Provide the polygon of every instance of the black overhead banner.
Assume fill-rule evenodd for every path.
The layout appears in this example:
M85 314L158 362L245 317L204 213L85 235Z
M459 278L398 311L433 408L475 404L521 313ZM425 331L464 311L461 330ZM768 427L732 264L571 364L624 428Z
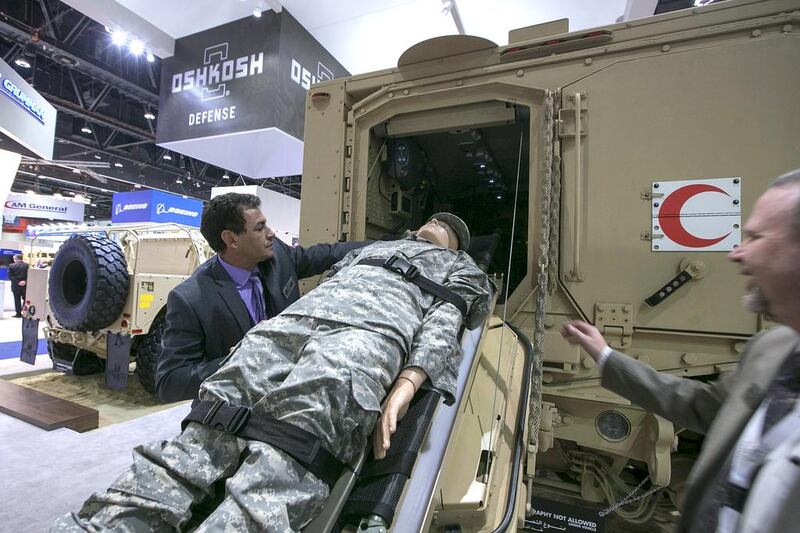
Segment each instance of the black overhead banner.
M280 13L265 11L260 19L252 16L176 40L174 56L163 61L157 134L157 143L180 152L196 156L197 148L184 143L188 140L251 132L278 131L302 141L306 90L314 82L350 75L285 9ZM219 151L219 158L230 150L227 143L225 151L206 146L207 160ZM224 166L222 161L209 161ZM237 142L246 140L237 136Z

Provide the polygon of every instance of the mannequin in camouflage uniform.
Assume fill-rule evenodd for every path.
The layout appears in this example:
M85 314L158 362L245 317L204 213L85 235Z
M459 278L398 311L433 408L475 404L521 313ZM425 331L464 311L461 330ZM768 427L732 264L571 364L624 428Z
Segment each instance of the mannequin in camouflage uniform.
M345 463L352 464L375 428L373 447L377 458L384 456L397 422L420 386L438 390L448 404L452 402L461 352L457 338L462 324L471 329L481 324L489 313L493 289L487 277L464 251L469 243L469 230L460 218L440 212L413 235L397 241L379 242L352 252L333 267L332 273L322 284L274 318L252 328L219 369L202 383L199 395L201 400L224 400L231 405L251 407L251 418L266 414L317 435L323 447ZM261 530L281 532L301 529L320 512L330 491L328 486L280 449L260 441L243 439L193 421L173 440L138 447L134 451L134 464L103 494L92 495L79 514L64 515L55 525L53 531L100 531L109 529L131 531L168 531L183 527L190 517L190 506L211 494L214 482L227 478L225 499L197 530ZM380 267L356 264L366 258L385 258L400 255L417 267L422 275L443 285L464 299L469 310L465 320L455 305L432 296L398 274Z

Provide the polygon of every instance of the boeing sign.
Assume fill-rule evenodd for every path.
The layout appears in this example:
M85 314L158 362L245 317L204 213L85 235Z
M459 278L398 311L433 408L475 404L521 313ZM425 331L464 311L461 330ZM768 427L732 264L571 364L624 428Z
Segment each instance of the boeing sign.
M114 193L112 222L152 222L177 223L195 227L199 227L202 210L202 204L201 200L191 199L160 191L151 191L153 190L124 193Z

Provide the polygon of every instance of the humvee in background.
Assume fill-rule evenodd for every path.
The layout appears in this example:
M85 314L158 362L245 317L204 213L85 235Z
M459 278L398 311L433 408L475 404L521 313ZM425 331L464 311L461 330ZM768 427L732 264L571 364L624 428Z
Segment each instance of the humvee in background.
M47 232L47 237L60 237L64 240L49 268L29 270L23 325L23 331L30 331L35 335L40 321L44 322L44 332L54 369L80 375L105 371L107 384L115 388L125 387L130 357L136 361L136 373L145 390L155 392L155 368L159 354L168 292L190 275L212 252L197 229L170 223L142 223L105 226L89 226L60 233L56 231ZM113 366L105 364L110 352L119 354Z
M744 285L725 253L740 243L740 225L772 177L799 166L797 89L800 85L800 2L785 0L738 0L568 34L564 21L512 31L507 47L464 36L437 38L412 47L401 57L397 68L320 83L311 88L307 97L300 241L321 242L397 236L439 210L451 210L464 218L476 236L500 236L485 266L503 283L495 312L478 336L478 354L465 376L464 393L448 426L431 425L428 440L446 440L436 467L427 471L418 459L407 483L392 485L392 503L350 508L366 530L484 531L522 527L533 515L532 495L545 495L596 510L614 506L616 514L631 522L648 522L657 510L680 509L683 485L703 439L603 389L593 360L560 338L559 328L567 320L581 318L597 325L610 345L655 368L690 379L710 380L735 368L747 338L770 325L763 317L749 314L739 305ZM533 340L532 365L525 364L523 335ZM432 480L423 490L415 483L420 477Z

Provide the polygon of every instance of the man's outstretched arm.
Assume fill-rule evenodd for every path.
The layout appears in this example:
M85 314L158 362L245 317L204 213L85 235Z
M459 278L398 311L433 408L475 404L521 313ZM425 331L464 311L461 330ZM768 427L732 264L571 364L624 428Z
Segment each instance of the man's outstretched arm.
M679 427L684 427L702 433L706 433L721 405L725 401L730 386L735 379L735 372L725 374L714 382L708 383L684 378L658 371L624 354L610 349L597 328L583 321L570 321L562 327L561 334L571 344L579 344L596 362L602 378L602 386L669 420Z

